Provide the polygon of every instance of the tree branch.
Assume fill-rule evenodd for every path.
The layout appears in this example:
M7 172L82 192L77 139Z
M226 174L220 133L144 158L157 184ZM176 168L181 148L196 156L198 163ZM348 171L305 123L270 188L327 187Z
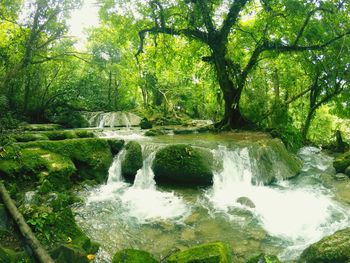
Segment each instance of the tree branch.
M229 11L225 20L224 21L220 31L221 39L224 43L226 43L228 39L228 36L230 32L232 27L236 24L239 16L239 14L244 7L250 0L235 0L231 5Z
M177 29L165 27L165 28L158 27L154 27L152 28L146 29L139 31L140 44L137 52L135 55L136 57L142 53L143 52L144 42L145 37L147 33L158 34L178 35L179 36L183 35L192 38L194 38L203 42L207 43L208 39L208 34L199 30L193 29Z

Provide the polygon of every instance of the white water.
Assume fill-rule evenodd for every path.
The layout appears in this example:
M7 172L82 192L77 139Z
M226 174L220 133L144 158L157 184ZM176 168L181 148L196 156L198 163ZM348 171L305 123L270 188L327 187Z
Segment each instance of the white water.
M126 213L128 217L136 218L139 223L145 223L151 220L181 219L188 214L189 209L186 203L179 197L172 192L161 191L157 190L153 172L151 167L156 151L152 152L147 156L143 162L143 167L139 169L135 178L133 186L124 182L121 173L121 165L124 155L124 151L121 151L118 156L116 156L109 170L109 175L107 183L91 193L87 200L87 204L106 201L116 201L116 206L120 202L127 211ZM150 149L144 149L147 153Z
M230 212L235 207L251 210L256 216L265 230L271 235L282 239L289 243L288 248L279 256L284 259L296 258L308 245L321 239L321 238L349 225L349 216L346 210L333 200L326 190L319 186L316 188L311 186L295 187L292 182L287 181L273 187L252 185L251 179L254 174L249 156L249 150L246 148L229 151L222 147L216 151L215 155L219 158L223 160L223 169L214 174L214 187L206 192L206 198L212 205L213 209L227 214L229 218L234 219ZM254 204L256 208L251 208L245 207L235 201L241 197L248 197ZM323 155L319 161L314 156L312 164L308 163L304 166L311 167L315 166L319 169L327 170L328 166L321 167L320 163L325 160ZM278 166L278 162L274 165Z

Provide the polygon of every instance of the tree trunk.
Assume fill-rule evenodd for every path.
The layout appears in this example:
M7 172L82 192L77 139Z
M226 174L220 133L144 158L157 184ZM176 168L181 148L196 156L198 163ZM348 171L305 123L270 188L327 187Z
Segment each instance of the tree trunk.
M316 109L314 106L312 109L311 107L309 111L306 119L302 129L302 139L304 143L306 142L309 129L316 110Z
M223 97L225 104L224 110L224 115L221 121L217 125L219 128L223 128L227 127L232 128L243 128L247 123L242 115L239 107L239 103L241 98L241 93L244 85L242 82L241 86L237 85L235 86L230 76L230 69L229 62L225 58L225 49L223 50L213 50L213 55L215 66L216 73L221 91L223 92Z

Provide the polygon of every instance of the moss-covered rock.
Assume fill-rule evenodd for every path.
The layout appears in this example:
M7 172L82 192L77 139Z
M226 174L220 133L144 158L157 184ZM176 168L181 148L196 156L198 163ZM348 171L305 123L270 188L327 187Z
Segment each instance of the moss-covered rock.
M49 131L62 129L62 126L58 124L25 124L21 126L22 129L26 131Z
M100 183L104 182L107 179L109 167L112 161L112 156L109 144L108 144L107 140L95 138L86 138L82 139L74 139L59 141L38 141L19 145L24 149L36 147L45 150L62 155L62 156L70 158L77 170L77 175L79 180L95 180Z
M277 180L287 179L291 178L295 176L300 172L302 165L302 161L292 154L288 152L283 143L280 139L274 138L276 139L270 139L262 140L254 144L250 147L249 154L255 161L252 165L252 167L255 171L255 177L252 178L252 183L257 184L263 184L267 185Z
M133 249L125 249L118 252L113 256L112 263L157 263L158 261L153 258L151 254L145 251Z
M71 186L71 182L70 177L75 173L76 169L72 161L68 157L45 150L35 147L37 148L27 148L20 150L15 158L4 158L4 160L0 160L0 173L7 177L19 180L24 179L29 181L41 183L45 181L50 183L52 189L63 189Z
M347 153L342 154L335 159L333 165L337 172L340 173L345 173L345 171L349 166L350 168L350 151L346 152Z
M137 172L143 165L142 149L140 144L136 142L130 142L125 146L126 152L124 158L121 164L122 174L126 180L133 182L135 178Z
M111 149L111 151L113 155L117 155L122 149L124 145L124 140L112 139L108 139L107 141Z
M151 120L150 122L147 118L143 118L140 123L140 128L143 129L151 129L153 126L151 122Z
M160 183L167 184L193 185L200 186L204 186L212 184L212 179L213 175L212 170L213 160L213 156L211 152L207 150L199 148L195 148L190 145L179 144L177 145L171 145L161 149L157 152L152 166L155 176L155 180Z
M299 262L312 263L346 263L350 262L350 228L346 228L346 229L338 231L332 235L328 236L324 238L318 242L310 246L305 250L303 252L300 258Z
M56 263L88 263L89 261L86 254L82 251L79 249L72 246L66 245L61 245L55 249L50 252L51 257L53 258Z
M269 255L261 254L259 255L251 258L246 262L249 263L281 263L281 261L274 255Z
M201 245L193 247L187 250L175 253L171 255L168 259L167 263L195 263L193 262L200 263L231 263L232 257L231 252L228 248L227 245L221 242L214 242L210 243Z
M166 132L164 129L160 128L153 128L155 129L151 129L145 132L145 136L153 137L156 136L165 135L166 133Z

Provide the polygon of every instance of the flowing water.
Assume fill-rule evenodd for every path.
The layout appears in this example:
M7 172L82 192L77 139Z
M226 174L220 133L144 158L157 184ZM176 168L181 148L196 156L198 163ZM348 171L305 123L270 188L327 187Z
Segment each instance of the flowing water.
M77 221L86 233L102 245L95 262L111 262L111 257L118 250L131 247L147 250L159 258L166 256L175 248L182 249L201 243L218 240L226 242L233 248L237 262L245 262L248 258L261 252L276 254L284 261L294 261L307 246L336 231L350 225L349 207L334 200L332 191L323 186L320 175L324 173L334 173L332 166L332 159L315 148L305 147L298 153L304 164L300 175L292 180L279 182L271 186L253 185L251 180L257 172L256 161L250 155L249 143L245 140L216 140L197 141L198 146L210 148L216 161L213 186L205 189L177 188L160 187L156 185L151 167L157 150L170 142L194 142L191 136L169 136L162 139L155 139L151 141L141 140L144 158L143 167L138 171L133 185L124 182L121 173L121 162L124 156L123 150L115 158L109 170L108 182L104 185L86 190L79 194L85 198L85 204L75 208Z

